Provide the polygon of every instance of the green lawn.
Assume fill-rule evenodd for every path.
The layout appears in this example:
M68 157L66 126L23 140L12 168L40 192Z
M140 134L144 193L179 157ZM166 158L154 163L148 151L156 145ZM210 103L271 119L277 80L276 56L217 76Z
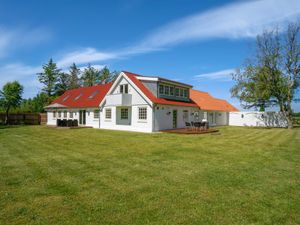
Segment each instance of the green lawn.
M21 127L0 128L0 224L152 224L300 224L300 130L246 128L220 127L220 135L184 135L161 133L147 134L89 129L53 129L40 126L19 126Z

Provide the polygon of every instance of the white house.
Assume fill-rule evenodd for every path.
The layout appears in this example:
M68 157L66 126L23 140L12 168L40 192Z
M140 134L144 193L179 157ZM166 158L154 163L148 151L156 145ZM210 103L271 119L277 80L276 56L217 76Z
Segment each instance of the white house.
M153 132L161 130L180 128L184 128L187 122L195 122L205 120L209 122L210 126L221 125L229 125L229 112L239 111L225 100L214 98L206 92L192 90L192 86L187 84L159 77L143 76L124 71L122 71L113 83L99 85L91 87L84 87L67 91L48 106L46 107L48 119L47 125L57 125L57 119L67 119L78 120L79 126L87 126L106 129L135 131L146 132Z

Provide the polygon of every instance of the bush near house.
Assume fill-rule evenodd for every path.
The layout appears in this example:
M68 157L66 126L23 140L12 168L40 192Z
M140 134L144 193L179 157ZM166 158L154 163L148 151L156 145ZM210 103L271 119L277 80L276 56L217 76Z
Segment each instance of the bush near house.
M300 224L299 210L300 186L300 129L270 129L235 127L220 127L220 135L184 135L160 133L150 134L89 129L53 129L40 126L18 126L16 127L1 127L0 136L0 224Z

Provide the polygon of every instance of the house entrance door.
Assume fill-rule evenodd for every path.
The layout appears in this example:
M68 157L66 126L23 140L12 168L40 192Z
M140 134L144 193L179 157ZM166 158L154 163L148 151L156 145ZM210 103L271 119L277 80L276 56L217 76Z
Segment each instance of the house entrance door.
M80 110L79 113L79 124L81 125L85 125L86 123L86 110Z
M177 128L177 110L173 110L173 128Z

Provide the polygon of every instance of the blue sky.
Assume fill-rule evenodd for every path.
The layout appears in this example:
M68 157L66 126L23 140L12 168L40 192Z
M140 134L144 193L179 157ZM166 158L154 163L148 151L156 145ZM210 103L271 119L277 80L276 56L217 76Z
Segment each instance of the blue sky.
M213 96L226 99L240 108L238 100L231 98L229 90L233 83L230 75L237 67L241 66L245 58L253 54L255 45L255 37L263 30L275 26L283 27L289 22L298 20L300 16L300 0L231 1L213 0L208 1L190 0L172 0L154 1L150 0L86 1L57 0L47 1L16 1L12 0L4 1L0 0L0 86L10 80L18 80L25 86L24 97L32 97L41 90L35 74L41 71L41 67L51 56L57 62L59 67L65 69L73 62L83 67L90 63L100 68L105 65L114 70L125 70L145 75L157 75L191 84L197 89L210 92ZM295 109L300 112L300 105L296 104Z

